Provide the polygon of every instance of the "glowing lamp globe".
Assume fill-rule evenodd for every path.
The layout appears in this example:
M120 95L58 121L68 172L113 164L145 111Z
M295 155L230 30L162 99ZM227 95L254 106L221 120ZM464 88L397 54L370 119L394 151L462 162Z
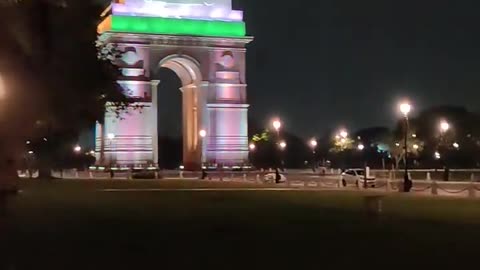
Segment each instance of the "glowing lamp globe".
M400 104L399 108L401 113L406 117L407 117L410 112L412 108L410 104L408 103L404 103Z

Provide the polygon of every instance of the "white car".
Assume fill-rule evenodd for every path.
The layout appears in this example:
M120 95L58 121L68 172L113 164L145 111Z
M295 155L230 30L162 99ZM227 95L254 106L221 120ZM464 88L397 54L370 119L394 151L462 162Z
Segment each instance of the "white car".
M267 183L276 183L275 178L276 180L276 173L269 173L264 176L264 182ZM280 181L279 179L278 183L285 183L287 180L286 176L282 174L280 174Z
M363 187L365 184L365 179L366 177L366 183L368 187L375 187L376 183L376 180L374 176L369 176L365 177L365 171L364 169L349 169L342 173L342 182L343 186L347 186L349 184L354 184L358 187Z

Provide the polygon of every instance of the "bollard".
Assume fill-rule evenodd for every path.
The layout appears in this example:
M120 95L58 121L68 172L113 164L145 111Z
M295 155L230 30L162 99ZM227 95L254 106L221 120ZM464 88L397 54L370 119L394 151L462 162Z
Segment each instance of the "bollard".
M427 172L426 176L426 180L429 181L431 181L431 173L429 172Z
M78 179L79 177L79 173L77 169L75 169L75 178Z
M472 182L471 181L468 191L468 197L470 198L474 198L476 197L476 193L475 184Z
M437 183L435 180L432 182L431 193L433 195L438 195L438 188Z
M470 178L471 182L475 182L475 175L476 174L472 173Z
M158 171L155 171L155 177L154 175L155 179L158 179Z
M179 173L179 178L181 179L185 178L183 176L183 170L180 170Z
M259 184L260 182L260 176L258 173L256 176L256 180Z
M390 192L391 190L391 180L388 178L386 181L386 192Z
M89 171L89 178L92 179L93 179L93 175L92 171Z
M245 174L243 174L243 180L246 181L247 179L247 175Z
M133 171L129 170L127 172L127 180L131 180L132 178L132 172Z

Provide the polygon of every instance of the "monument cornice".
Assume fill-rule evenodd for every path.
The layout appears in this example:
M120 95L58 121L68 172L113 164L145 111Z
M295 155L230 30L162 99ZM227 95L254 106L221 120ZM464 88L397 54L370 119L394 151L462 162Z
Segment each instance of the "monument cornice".
M128 44L134 44L138 46L143 46L153 48L156 46L162 47L169 46L198 47L219 48L224 47L233 48L245 48L245 45L253 41L253 37L215 37L195 36L173 35L145 34L132 33L114 32L105 32L100 37L101 40L107 43Z

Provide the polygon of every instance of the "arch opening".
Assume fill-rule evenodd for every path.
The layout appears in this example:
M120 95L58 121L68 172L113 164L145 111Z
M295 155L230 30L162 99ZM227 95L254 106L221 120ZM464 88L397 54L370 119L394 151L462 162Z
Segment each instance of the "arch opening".
M155 73L160 82L157 91L157 106L160 113L164 112L168 112L168 119L160 114L158 118L158 146L156 150L158 154L159 161L159 165L171 166L170 163L175 161L176 153L172 151L178 151L173 141L165 140L165 128L168 128L168 123L172 121L178 121L179 117L172 115L172 112L179 113L178 108L170 108L173 106L181 107L181 125L182 151L182 165L189 170L197 170L201 168L204 150L204 138L200 138L199 132L203 125L203 111L206 109L205 98L202 93L201 88L202 77L200 71L200 65L196 60L187 56L173 55L163 59L159 63ZM176 88L181 90L181 102L174 104L170 103L171 98L171 94L159 93L164 91L172 93L171 88ZM167 107L163 111L163 106Z

